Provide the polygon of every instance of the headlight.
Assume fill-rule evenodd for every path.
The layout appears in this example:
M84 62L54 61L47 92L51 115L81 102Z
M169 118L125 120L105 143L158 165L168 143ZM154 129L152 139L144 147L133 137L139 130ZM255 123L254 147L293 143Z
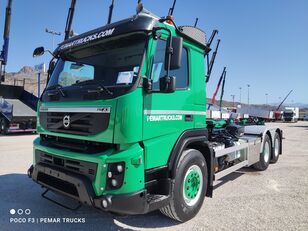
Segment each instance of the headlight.
M120 164L117 165L117 170L119 173L123 172L123 166Z
M124 176L125 170L124 172L125 166L125 162L118 162L116 163L112 163L108 164L107 176L106 181L106 190L111 190L120 188L123 184L124 180Z

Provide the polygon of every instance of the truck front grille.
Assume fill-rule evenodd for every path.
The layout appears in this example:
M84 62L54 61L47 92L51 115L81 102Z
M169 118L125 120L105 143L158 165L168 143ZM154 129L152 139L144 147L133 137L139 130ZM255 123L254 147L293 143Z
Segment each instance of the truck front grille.
M41 145L54 148L67 150L80 153L90 154L94 154L98 153L103 152L109 149L118 149L117 145L108 143L97 142L84 140L74 139L55 136L53 136L41 134L40 136L41 140L41 142L40 140Z
M51 112L40 112L40 122L43 128L50 131L55 132L72 134L81 135L93 135L103 131L107 129L109 124L110 117L110 113L81 113ZM65 118L67 119L65 122Z
M92 181L94 180L96 175L97 169L97 164L95 163L77 160L61 157L46 153L39 150L36 150L35 154L36 156L36 163L41 163L67 170L71 172L80 174L85 176Z

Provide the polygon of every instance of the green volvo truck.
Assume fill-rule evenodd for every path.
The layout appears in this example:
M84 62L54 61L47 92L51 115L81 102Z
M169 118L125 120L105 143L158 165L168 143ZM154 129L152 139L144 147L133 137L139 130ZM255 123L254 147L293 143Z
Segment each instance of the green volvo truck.
M266 170L270 163L275 163L282 152L282 131L278 128L269 128L265 126L241 126L223 123L218 129L216 121L207 121L206 110L205 55L210 51L203 31L193 26L177 26L170 17L160 18L148 12L139 12L137 15L70 38L61 43L53 53L54 58L50 66L47 86L38 104L37 129L39 136L34 142L34 161L28 172L29 177L45 188L44 197L49 190L77 200L81 204L92 206L105 211L123 214L144 214L158 209L164 214L179 221L184 222L194 217L200 209L205 197L213 197L213 185L215 181L243 167L253 166L259 170ZM42 47L35 50L34 55L40 55L45 52Z

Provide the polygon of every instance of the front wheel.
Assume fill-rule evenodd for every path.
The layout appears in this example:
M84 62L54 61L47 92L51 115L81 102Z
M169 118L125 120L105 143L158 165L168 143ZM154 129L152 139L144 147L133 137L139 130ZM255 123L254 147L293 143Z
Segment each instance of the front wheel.
M253 165L254 168L260 171L263 171L267 169L269 165L272 151L271 152L272 148L270 138L267 134L266 134L264 138L263 147L263 151L260 153L259 158L259 162Z
M192 149L187 149L182 154L176 170L176 175L173 189L171 193L171 200L169 204L165 207L160 209L163 214L171 218L179 221L184 222L193 218L199 211L203 203L207 188L208 182L207 183L208 175L206 162L202 154L198 150Z

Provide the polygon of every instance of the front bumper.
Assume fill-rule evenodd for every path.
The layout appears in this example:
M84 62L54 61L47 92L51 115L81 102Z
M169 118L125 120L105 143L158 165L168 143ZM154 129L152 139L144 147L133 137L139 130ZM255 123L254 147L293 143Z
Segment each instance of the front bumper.
M55 192L69 197L79 201L84 204L106 211L128 214L143 214L158 208L158 205L152 206L147 197L147 192L145 189L135 192L126 194L114 195L95 196L91 183L86 177L60 169L42 164L36 164L30 172L29 174L33 180L44 187L49 189ZM160 208L163 205L159 205Z
M51 167L59 168L60 171L66 171L69 173L79 174L87 177L90 181L96 196L101 196L105 194L124 194L139 191L145 188L144 181L144 171L143 150L137 143L124 150L119 150L109 149L103 152L92 154L87 154L70 150L71 149L50 147L42 144L41 139L39 138L34 141L34 165L41 164L45 164ZM125 166L124 183L119 189L109 190L107 186L107 176L109 163L110 164L119 162L125 162ZM141 160L136 162L135 160Z

